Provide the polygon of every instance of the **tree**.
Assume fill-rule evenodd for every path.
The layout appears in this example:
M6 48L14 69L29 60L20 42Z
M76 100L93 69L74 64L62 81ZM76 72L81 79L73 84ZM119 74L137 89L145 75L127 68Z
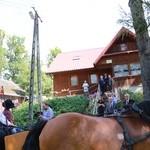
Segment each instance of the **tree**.
M124 25L129 28L134 28L136 35L136 39L139 53L139 57L141 65L141 76L143 87L143 93L144 97L143 100L149 100L150 94L150 75L149 77L150 71L150 45L148 29L150 22L147 21L150 19L148 19L150 8L150 2L145 0L129 0L129 4L130 10L131 13L126 13L121 7L121 15L122 19L120 19L119 18L118 23L122 23Z
M5 55L5 48L3 46L4 41L5 37L5 32L2 30L0 30L0 61L1 59L0 68L0 74L1 74L6 62Z
M49 97L50 95L51 97L51 93L50 92L52 91L52 87L53 83L52 85L52 80L51 76L49 76L42 72L41 76L42 74L41 78L42 76L42 94Z
M53 49L48 50L51 52L49 53L47 58L48 62L47 66L49 66L57 55L62 52L59 48L56 47Z
M24 89L24 90L28 90L29 82L29 77L30 73L29 61L29 57L26 50L25 49L24 43L25 39L21 37L14 35L12 36L8 36L7 43L6 53L7 65L5 67L5 71L4 78L8 80L11 80L20 85L20 87Z
M144 100L150 100L150 40L148 32L148 26L149 26L146 21L145 15L145 11L144 13L145 8L150 8L149 2L140 0L129 0L129 5L131 13L131 14L133 21L133 26L135 30L137 43L138 47L139 55L141 66L141 75L143 87Z
M53 79L52 75L49 76L45 74L45 76L43 73L42 78L43 94L48 95L52 95L52 93L49 93L53 91L53 81L52 77ZM50 52L47 57L47 63L48 61L47 66L48 68L49 66L53 61L58 54L62 52L59 48L55 47L54 49L50 49L49 52Z

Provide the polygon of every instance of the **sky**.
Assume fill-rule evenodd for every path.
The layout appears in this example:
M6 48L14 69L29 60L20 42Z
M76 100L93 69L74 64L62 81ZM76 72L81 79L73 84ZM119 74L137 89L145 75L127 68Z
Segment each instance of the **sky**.
M25 45L30 55L32 50L33 32L33 21L29 15L29 11L34 12L32 8L34 6L43 22L39 22L39 34L40 50L41 60L45 61L50 49L57 47L63 51L61 52L65 52L81 50L93 48L98 48L106 46L120 29L122 25L117 24L117 20L121 18L119 10L120 6L125 10L129 12L128 4L128 0L0 0L0 29L4 30L8 35L17 35L25 38Z

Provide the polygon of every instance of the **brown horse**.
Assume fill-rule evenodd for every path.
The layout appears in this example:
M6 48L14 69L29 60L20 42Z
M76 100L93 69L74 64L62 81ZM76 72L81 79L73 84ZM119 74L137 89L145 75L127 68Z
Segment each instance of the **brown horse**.
M38 123L32 131L28 135L22 150L121 150L119 149L126 150L150 150L150 138L147 138L133 145L133 148L122 148L122 145L125 140L125 137L123 133L123 130L119 123L117 122L115 117L106 118L100 117L96 117L88 116L76 113L67 113L58 116L51 120L47 122L46 121ZM125 125L128 129L131 138L137 138L145 135L150 132L150 124L146 122L141 119L138 113L133 112L129 114L131 115L126 114L122 119Z

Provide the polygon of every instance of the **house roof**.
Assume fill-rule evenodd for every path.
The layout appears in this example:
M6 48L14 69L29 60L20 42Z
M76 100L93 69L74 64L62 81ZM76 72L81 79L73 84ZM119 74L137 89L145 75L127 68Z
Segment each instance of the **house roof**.
M99 58L98 56L94 63L94 64L98 64L97 63L101 58L108 50L117 39L121 36L123 36L123 34L128 34L132 36L134 38L135 38L135 34L127 29L128 28L122 27L119 31L114 37L111 41L105 48L102 55L99 55Z
M90 68L93 68L93 64L96 59L101 55L104 49L105 48L94 48L96 49L80 50L81 51L67 52L58 54L57 56L49 67L46 73L52 73L68 71L78 70Z
M3 87L4 91L4 95L19 96L24 96L25 95L25 91L21 89L18 85L13 82L8 80L4 80L0 79L0 87L4 86Z
M53 73L69 71L77 70L86 69L94 68L94 65L98 63L98 62L105 54L114 43L115 41L119 39L119 37L123 35L123 34L127 34L131 36L133 38L135 38L135 34L127 29L123 27L119 30L119 31L114 37L108 45L104 48L99 48L84 50L77 51L71 52L67 52L58 54L57 56L47 70L46 73Z

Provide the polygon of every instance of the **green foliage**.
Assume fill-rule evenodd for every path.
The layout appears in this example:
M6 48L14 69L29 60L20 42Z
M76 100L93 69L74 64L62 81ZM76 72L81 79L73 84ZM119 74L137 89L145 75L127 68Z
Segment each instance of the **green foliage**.
M83 112L85 108L86 102L87 104L87 99L83 96L76 96L74 97L69 97L59 98L55 98L51 100L49 99L48 101L50 105L54 110L56 115L68 112L76 112L83 113Z
M139 102L143 100L143 92L141 91L135 92L128 89L123 89L122 91L121 89L121 94L120 99L123 100L124 98L124 94L127 93L129 94L131 99L136 100L134 101Z
M15 83L19 83L18 78L23 76L25 71L28 69L29 71L29 57L26 50L25 49L24 43L25 39L14 35L15 36L8 36L7 42L7 46L8 48L6 50L7 65L5 66L5 70L7 70L7 71L4 76L5 78L9 80L9 79L15 82Z
M21 105L14 109L13 110L13 114L15 119L15 123L13 124L20 126L25 126L29 125L29 106L28 102L23 102ZM38 103L36 102L34 102L33 112L35 112L39 111L38 108ZM34 119L33 122L34 123L37 121Z
M59 48L56 47L53 49L48 50L51 52L48 54L47 60L48 64L46 65L49 66L57 55L62 52Z
M53 81L51 77L52 76L49 76L42 72L41 74L42 80L42 94L48 97L52 96L50 95L50 91L51 93L53 86L52 88L53 84L52 81Z
M50 105L54 111L54 112L56 116L60 114L70 112L74 112L83 113L86 105L88 101L88 99L86 97L82 96L76 96L72 97L68 97L60 98L48 99L47 101ZM13 110L13 112L15 120L15 124L19 126L27 126L29 121L29 116L28 112L29 108L28 102L25 102L17 108ZM38 110L38 104L36 101L34 104L34 110L32 111L37 112ZM36 120L33 121L33 122L34 123Z
M3 44L5 37L5 32L2 30L0 30L0 61L1 59L0 68L0 74L1 74L4 67L6 63L5 54L5 47L4 49Z

